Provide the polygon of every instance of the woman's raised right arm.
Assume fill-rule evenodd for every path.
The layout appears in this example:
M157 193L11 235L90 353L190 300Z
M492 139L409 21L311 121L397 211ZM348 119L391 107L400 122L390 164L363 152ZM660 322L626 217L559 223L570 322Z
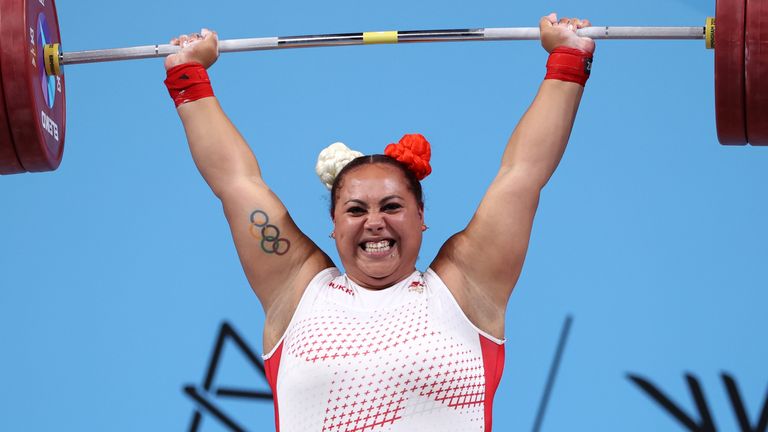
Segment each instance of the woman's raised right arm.
M178 107L178 113L184 126L191 153L198 169L216 196L221 200L243 268L253 290L261 301L268 319L273 306L292 316L292 308L313 276L323 269L333 265L329 258L307 237L298 229L280 200L263 181L257 160L251 149L225 114L216 98L211 95L181 103ZM166 59L165 65L167 70L190 62L199 63L206 69L214 63L218 57L217 34L204 30L202 35L181 36L171 42L182 46L182 50ZM184 87L185 71L175 75L177 86Z

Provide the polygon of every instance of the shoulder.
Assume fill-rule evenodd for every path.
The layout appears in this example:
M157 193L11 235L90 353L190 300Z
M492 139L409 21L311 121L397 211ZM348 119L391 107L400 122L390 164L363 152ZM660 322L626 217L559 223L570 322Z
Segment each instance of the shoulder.
M300 278L281 295L277 299L265 313L266 317L264 327L264 348L273 347L282 337L298 310L308 297L317 295L322 288L333 282L333 280L341 276L339 269L333 266L328 266L304 278Z
M478 329L499 339L504 339L504 325L506 310L506 302L500 303L490 296L487 290L470 281L458 266L452 264L448 259L436 259L425 274L425 280L432 283L440 283L444 285L468 320Z

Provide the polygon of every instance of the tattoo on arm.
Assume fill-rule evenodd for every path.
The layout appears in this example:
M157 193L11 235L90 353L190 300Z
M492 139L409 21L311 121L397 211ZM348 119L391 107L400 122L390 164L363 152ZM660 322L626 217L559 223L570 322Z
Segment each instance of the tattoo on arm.
M280 238L280 229L276 226L269 223L269 216L262 210L257 209L252 212L250 216L250 223L249 232L254 238L260 241L260 245L263 251L268 254L274 254L280 256L285 255L290 248L291 242L284 238Z

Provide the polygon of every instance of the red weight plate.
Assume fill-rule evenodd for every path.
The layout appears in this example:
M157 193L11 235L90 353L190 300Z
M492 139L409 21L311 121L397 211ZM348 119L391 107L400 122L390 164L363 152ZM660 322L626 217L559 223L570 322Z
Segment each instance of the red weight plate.
M43 54L44 43L61 43L54 0L0 0L0 64L7 114L15 148L23 167L29 171L46 171L55 170L61 162L65 132L65 93L63 76L48 77L45 73Z
M745 41L745 72L746 94L746 123L747 139L751 145L768 145L768 0L747 0L747 7Z
M21 164L16 153L7 119L1 80L0 78L0 175L20 173L26 171ZM0 39L0 44L3 42Z
M718 137L721 144L728 145L743 145L747 144L746 131L745 98L744 60L744 48L746 0L716 0L715 49L715 108Z
M2 85L0 85L0 175L21 173L26 171L22 166L16 153L6 115Z

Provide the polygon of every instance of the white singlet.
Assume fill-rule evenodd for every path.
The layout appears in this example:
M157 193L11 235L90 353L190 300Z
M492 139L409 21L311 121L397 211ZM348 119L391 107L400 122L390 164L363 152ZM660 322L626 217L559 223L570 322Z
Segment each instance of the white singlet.
M264 356L267 376L274 395L276 427L278 432L368 432L491 431L492 399L501 378L504 362L503 340L496 339L474 326L462 311L443 281L430 268L424 273L416 271L406 279L388 289L370 290L360 287L334 267L319 272L308 285L284 335L273 350Z

